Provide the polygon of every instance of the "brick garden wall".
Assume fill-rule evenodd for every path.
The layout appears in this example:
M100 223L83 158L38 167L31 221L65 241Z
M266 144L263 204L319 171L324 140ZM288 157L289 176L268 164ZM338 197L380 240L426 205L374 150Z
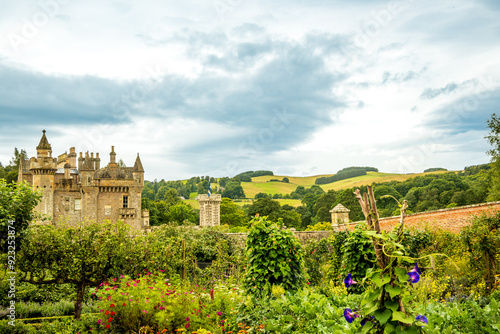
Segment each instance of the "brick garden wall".
M455 233L459 233L461 228L469 224L472 217L477 216L483 213L491 213L500 210L500 202L491 202L487 203L484 203L466 206L444 209L412 214L405 217L405 227L423 227L427 225L432 228L436 228L448 230ZM390 231L399 222L400 216L395 217L379 218L380 225L382 230ZM353 229L359 222L339 226L339 229Z

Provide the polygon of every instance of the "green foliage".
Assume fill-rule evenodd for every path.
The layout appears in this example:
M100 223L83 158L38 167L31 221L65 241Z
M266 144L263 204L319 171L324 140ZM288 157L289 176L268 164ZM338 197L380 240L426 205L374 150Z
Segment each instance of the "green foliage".
M234 204L232 200L228 198L222 198L220 206L220 219L221 225L238 226L246 226L248 222L245 212L238 206Z
M365 277L369 269L373 268L375 258L375 254L372 241L365 232L366 228L363 223L356 226L354 231L350 232L344 240L340 249L341 255L341 265L339 269L339 273L340 277L346 277L348 273L360 280ZM360 293L365 290L361 284L352 286L349 290L355 293Z
M9 240L2 246L2 252L13 251L14 249L18 250L21 244L23 238L24 232L27 228L30 222L37 216L33 210L41 198L41 194L33 189L27 182L7 184L4 179L0 179L0 233L4 238ZM9 236L15 236L15 238L7 237Z
M429 168L424 170L423 172L425 173L439 171L448 171L446 170L448 169L439 167L435 167L433 168Z
M245 198L245 195L242 187L241 186L240 182L241 181L232 179L228 181L227 182L224 190L222 193L222 197L230 198L232 199Z
M359 176L366 175L367 173L365 169L355 169L353 170L352 170L340 172L334 175L325 177L320 177L315 180L315 184L319 185L322 184L326 184L341 180L342 180Z
M75 317L79 317L85 288L89 286L97 286L99 282L107 279L113 275L119 275L127 263L126 259L131 257L134 249L130 236L131 232L130 227L123 223L93 223L83 222L74 226L64 225L58 227L47 225L32 226L28 229L22 250L17 253L17 269L20 273L20 280L35 284L69 283L73 285L77 293L75 305Z
M198 224L199 220L199 214L195 211L191 205L181 201L169 207L167 213L167 218L169 223L174 223L179 225L186 224Z
M250 178L255 177L264 176L268 175L272 176L275 174L271 171L264 170L261 170L257 171L247 171L236 175L235 177L237 177L241 179L242 176L249 176Z
M269 197L264 197L256 200L248 209L248 217L251 218L257 215L264 216L268 217L270 221L277 222L280 218L286 226L300 229L302 223L301 219L301 215L290 206L286 205L281 206L278 201L270 199Z
M497 259L500 254L500 233L498 230L500 227L500 210L494 214L490 215L484 213L480 216L474 217L471 224L465 227L461 230L460 237L470 254L470 258L469 263L472 270L480 271L484 276L487 285L490 290L494 287L495 278L498 273L497 266Z
M238 333L257 333L260 329L265 333L285 334L296 333L303 333L340 334L349 333L348 325L343 319L342 314L344 305L338 305L323 295L319 294L308 289L303 289L294 294L286 293L281 297L270 299L248 299L239 306L237 321L240 326L234 324L229 328L235 333L240 330ZM343 303L353 300L351 296Z
M319 285L323 282L327 281L328 272L327 272L329 268L328 264L330 255L332 251L332 247L330 243L329 239L322 239L318 240L310 239L304 247L305 251L304 257L305 269L309 277L309 283L312 285Z
M329 222L322 222L314 225L308 225L305 231L324 231L333 230L332 224Z
M305 283L305 279L302 247L291 231L280 229L276 224L271 222L264 218L254 218L251 222L252 226L248 235L246 243L246 256L248 259L248 264L246 273L242 283L244 288L249 295L270 295L272 286L275 285L280 285L287 291L296 291Z

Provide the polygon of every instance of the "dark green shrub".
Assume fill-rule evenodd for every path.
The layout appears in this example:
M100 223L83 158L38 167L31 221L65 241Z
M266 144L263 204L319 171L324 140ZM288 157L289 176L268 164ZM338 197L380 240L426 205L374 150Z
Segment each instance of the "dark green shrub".
M248 294L253 295L269 295L273 285L280 285L287 291L295 291L305 284L305 277L303 257L303 251L300 243L295 237L291 231L280 229L277 224L268 221L265 218L257 217L251 221L252 226L248 235L246 243L246 256L248 260L247 270L243 279L243 286Z

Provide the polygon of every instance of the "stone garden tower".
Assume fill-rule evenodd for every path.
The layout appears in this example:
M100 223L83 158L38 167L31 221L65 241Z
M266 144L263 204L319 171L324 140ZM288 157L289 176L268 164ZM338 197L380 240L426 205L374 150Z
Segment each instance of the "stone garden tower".
M341 204L336 205L332 210L330 210L332 221L332 225L334 228L337 227L342 224L346 224L349 223L349 212L351 211Z
M209 194L202 194L198 196L198 200L200 208L200 227L209 226L216 226L220 225L220 213L221 195L219 194L207 195Z

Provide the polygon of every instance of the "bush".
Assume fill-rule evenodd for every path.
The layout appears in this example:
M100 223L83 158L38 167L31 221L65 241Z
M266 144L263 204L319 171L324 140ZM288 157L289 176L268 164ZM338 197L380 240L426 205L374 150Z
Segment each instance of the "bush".
M265 219L260 217L256 217L251 221L252 225L246 241L246 256L248 259L247 271L243 280L243 286L248 294L255 295L271 295L272 285L280 285L287 291L296 291L305 283L305 279L302 247L291 231L280 229L277 224L270 222Z

